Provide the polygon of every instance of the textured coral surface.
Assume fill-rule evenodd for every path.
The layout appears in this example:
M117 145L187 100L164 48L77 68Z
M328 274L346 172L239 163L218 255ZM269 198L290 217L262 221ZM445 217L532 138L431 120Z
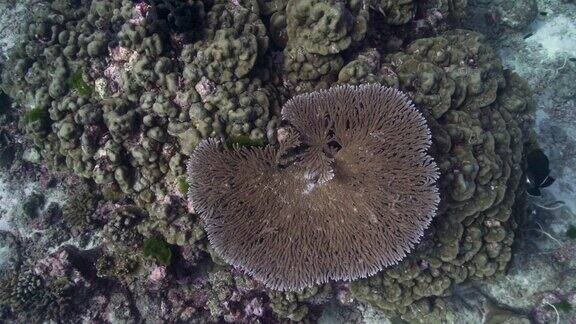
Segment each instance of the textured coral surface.
M18 181L34 180L35 190L22 190L22 200L13 214L2 213L0 230L1 265L0 321L33 322L49 319L74 322L252 322L317 321L327 308L345 308L347 321L355 321L367 308L409 321L447 317L449 295L465 296L463 285L499 276L507 271L518 226L524 211L523 169L526 152L534 142L531 131L535 106L527 82L505 67L482 33L460 28L467 11L467 1L344 0L316 1L241 0L185 1L57 0L52 2L32 1L20 37L2 65L0 104L0 166L16 189ZM292 96L341 84L377 83L404 91L426 119L433 136L429 153L439 166L441 203L436 217L413 252L401 262L370 277L351 282L330 282L295 292L276 292L224 262L209 243L193 205L186 201L185 163L200 140L215 137L236 145L277 145L281 106ZM568 293L542 297L542 308L571 298ZM493 304L493 319L508 314ZM150 241L157 245L153 253L149 251Z
M278 130L279 147L251 148L235 146L227 147L212 139L203 141L198 145L188 163L189 199L203 220L211 245L228 263L245 271L272 289L295 291L332 280L352 280L372 275L386 267L397 263L411 251L436 213L440 195L435 184L439 174L437 167L427 152L431 142L431 135L424 118L402 92L395 89L374 85L337 86L327 90L296 96L286 103L282 110L282 119L287 125Z

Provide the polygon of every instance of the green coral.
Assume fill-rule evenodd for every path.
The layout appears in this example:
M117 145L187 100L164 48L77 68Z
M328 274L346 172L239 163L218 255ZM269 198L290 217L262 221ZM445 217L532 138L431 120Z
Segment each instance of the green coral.
M99 195L87 185L81 185L75 188L75 192L70 197L62 206L62 217L73 229L83 230L92 220L92 214L95 212L99 197Z
M408 23L414 16L416 8L415 4L413 0L370 0L370 6L381 13L385 22L392 25L400 25Z
M173 179L183 175L184 161L201 139L206 137L249 136L252 141L274 141L274 131L281 100L275 86L280 81L272 72L270 60L263 57L268 48L268 36L256 1L235 5L225 1L217 1L206 7L199 1L180 2L172 1L154 2L159 15L133 23L139 18L133 3L126 1L94 1L88 8L81 3L53 6L50 14L34 18L25 42L17 48L2 78L2 88L21 105L34 112L33 122L20 127L37 147L43 159L51 169L72 171L101 185L114 186L140 201L152 201L167 194ZM165 43L177 30L185 40L174 40L181 49L176 53ZM96 90L100 96L92 96Z
M344 59L339 55L321 55L307 52L301 47L296 47L288 46L284 51L284 58L283 65L287 78L293 85L295 92L299 93L311 91L315 89L327 88L332 83L336 81L338 73L344 65Z
M352 43L362 40L366 32L368 17L368 12L365 4L361 1L343 1L339 0L321 1L314 0L296 1L292 0L287 3L286 11L287 23L286 29L288 34L289 42L300 45L307 53L323 55L336 54L348 48Z
M162 265L166 266L170 265L172 257L172 252L170 246L163 240L157 237L152 237L146 239L143 244L142 250L143 256L148 258L152 258Z
M79 95L82 96L87 96L91 94L93 90L91 86L86 82L84 81L83 77L84 73L83 72L79 70L71 74L68 79L68 84L70 88L76 90ZM90 45L89 43L88 48L89 53L91 52L90 49ZM96 56L99 54L93 54L95 55L90 55L92 56ZM92 52L94 51L93 49Z
M364 38L367 29L368 13L366 6L361 1L348 1L332 0L327 2L310 0L308 1L289 1L286 7L285 14L287 37L283 58L283 67L292 88L297 93L310 91L315 89L326 88L337 79L338 71L342 68L344 61L340 53Z
M310 287L298 292L287 292L271 291L269 292L270 302L270 306L275 314L281 319L286 319L291 321L300 322L306 319L309 315L310 309L316 304L322 304L331 297L332 289L331 284L325 284L323 285Z
M148 209L149 217L137 226L138 232L147 237L161 236L170 244L181 246L191 244L195 244L204 238L205 234L196 217L189 215L183 204L178 198L172 197L167 197L165 201L149 204Z
M97 263L99 275L117 278L126 283L136 280L142 261L135 255L146 239L156 238L181 247L192 246L198 251L208 244L198 217L190 213L182 197L185 190L185 161L203 138L220 138L239 145L275 144L281 104L295 94L342 84L380 83L403 90L427 118L434 142L432 150L442 174L439 182L443 204L420 248L397 266L350 285L355 299L413 320L428 313L434 318L442 314L442 300L451 285L471 279L482 279L503 272L510 258L515 226L515 212L521 200L523 145L533 121L530 116L533 106L528 85L515 74L506 71L481 34L463 30L440 32L448 27L442 25L435 36L411 41L415 35L405 35L407 27L416 11L429 14L435 10L450 20L461 20L465 16L466 0L416 3L410 0L246 1L150 1L152 15L143 18L130 0L94 0L89 4L84 1L54 1L42 13L32 17L22 42L16 46L3 70L2 89L22 111L18 128L26 135L50 170L66 170L97 183L106 197L121 205L134 202L104 215L103 241L108 251ZM270 293L276 317L306 320L317 301L305 293ZM227 268L212 276L210 310L217 319L226 310L221 301L229 299L235 282ZM93 208L93 200L83 195L76 201L65 204L64 216L70 224L82 227Z
M369 48L359 53L356 58L347 64L339 71L338 78L338 83L345 84L352 84L357 85L367 83L379 83L384 84L386 83L385 79L386 75L381 69L380 63L381 57L377 50L373 48Z
M35 275L31 271L27 270L10 276L2 283L0 290L0 304L8 306L12 312L17 318L17 322L39 323L49 320L56 320L62 318L70 313L71 306L70 299L62 295L55 294L45 283L40 276Z

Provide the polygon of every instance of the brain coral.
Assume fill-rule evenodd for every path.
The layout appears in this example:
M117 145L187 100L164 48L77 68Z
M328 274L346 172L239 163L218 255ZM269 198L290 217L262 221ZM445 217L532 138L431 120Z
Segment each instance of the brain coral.
M200 143L191 157L188 167L191 203L203 219L208 236L216 251L229 263L243 269L270 287L281 290L296 290L332 279L350 280L370 275L401 260L414 247L434 215L440 197L434 184L437 177L436 166L426 152L430 144L430 133L423 118L406 97L397 90L376 85L340 86L324 91L297 96L286 103L281 116L290 126L281 130L279 136L280 146L263 148L227 147L215 140L206 140Z
M504 71L499 60L480 34L463 30L454 30L432 38L420 39L408 45L405 51L389 55L382 59L379 67L385 76L383 83L394 85L407 92L417 105L422 107L432 131L432 155L437 162L441 173L439 183L442 200L438 214L418 249L397 265L370 278L354 282L351 287L354 297L385 311L398 311L410 320L432 311L436 304L435 297L447 294L451 285L469 279L482 279L504 271L510 259L516 221L513 213L521 211L523 188L521 184L524 146L530 139L533 106L530 91L525 81L509 71ZM419 307L408 307L417 301Z

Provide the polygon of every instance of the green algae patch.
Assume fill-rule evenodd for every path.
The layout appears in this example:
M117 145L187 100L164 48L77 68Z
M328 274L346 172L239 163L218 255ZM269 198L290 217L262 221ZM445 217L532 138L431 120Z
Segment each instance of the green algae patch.
M235 136L229 137L226 141L227 145L231 147L233 146L244 147L262 147L265 145L264 140L260 139L255 140L250 138L248 135L241 135L239 136Z
M166 266L170 264L172 257L172 252L168 243L161 239L156 237L152 237L145 240L143 246L143 255L148 258L152 258L160 264Z
M188 193L189 185L185 177L182 177L178 179L178 190L179 190L181 194L185 195Z
M572 305L565 299L561 301L561 302L552 304L556 307L556 308L558 311L567 312L571 311L572 307Z
M75 73L71 74L68 80L68 84L70 88L76 90L79 95L83 96L87 96L91 94L93 90L91 86L83 80L83 72L81 71L76 71Z
M35 108L30 110L29 110L24 113L24 120L26 124L32 123L38 121L45 119L48 115L47 111L41 108Z

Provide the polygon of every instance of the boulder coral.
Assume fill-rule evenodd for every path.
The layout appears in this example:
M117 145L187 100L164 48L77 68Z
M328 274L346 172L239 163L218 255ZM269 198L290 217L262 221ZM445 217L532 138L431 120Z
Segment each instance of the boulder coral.
M522 162L525 144L529 141L534 105L526 82L513 73L502 68L500 61L478 33L456 29L437 37L418 40L408 45L406 52L387 55L382 61L382 67L389 71L391 76L383 83L390 83L409 93L416 104L422 106L433 134L433 155L440 169L440 190L442 194L440 210L420 248L393 269L353 283L351 289L354 296L383 310L406 312L414 309L424 312L432 308L434 299L425 298L446 295L451 284L457 284L469 279L483 279L504 271L512 254L511 250L516 224L514 213L522 213ZM427 307L409 308L412 303L419 300Z

